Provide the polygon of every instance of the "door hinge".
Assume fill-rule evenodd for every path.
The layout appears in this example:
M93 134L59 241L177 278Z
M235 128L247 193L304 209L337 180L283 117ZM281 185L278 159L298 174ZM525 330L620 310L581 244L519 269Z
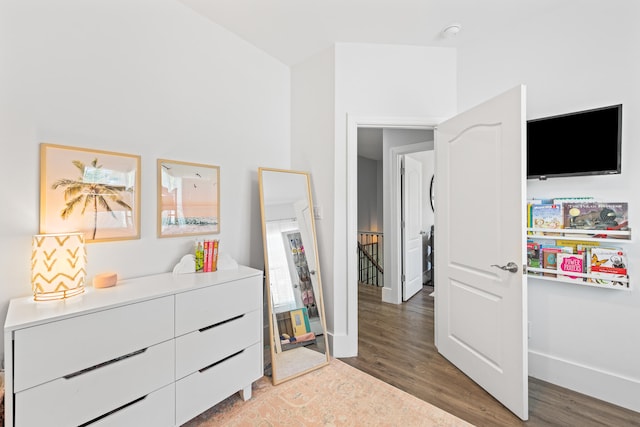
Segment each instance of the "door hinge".
M401 276L401 281L404 285L405 281L405 276L403 273Z

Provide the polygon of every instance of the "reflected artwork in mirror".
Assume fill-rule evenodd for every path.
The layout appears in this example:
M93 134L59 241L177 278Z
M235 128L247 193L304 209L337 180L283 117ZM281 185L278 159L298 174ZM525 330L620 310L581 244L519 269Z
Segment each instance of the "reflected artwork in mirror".
M270 331L270 346L273 384L277 384L328 364L330 360L321 285L309 174L304 172L265 168L259 168L258 173L265 263L266 285Z

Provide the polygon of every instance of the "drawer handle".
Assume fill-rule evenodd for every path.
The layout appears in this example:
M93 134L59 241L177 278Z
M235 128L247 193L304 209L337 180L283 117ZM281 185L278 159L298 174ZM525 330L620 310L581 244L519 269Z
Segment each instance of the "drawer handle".
M120 361L144 353L147 349L145 348L116 358L93 366L64 376L63 378L68 380L75 377L103 367Z
M213 367L222 363L229 359L230 359L244 352L245 350L243 349L229 356L203 368L198 371L201 373L203 373L209 369L213 368Z
M128 403L95 418L89 421L78 426L79 427L85 427L111 415L126 408L139 402L145 399L146 399L147 396L145 395Z
M210 329L221 325L241 318L244 317L244 314L242 314L226 320L216 323L212 325L207 326L203 328L199 329L199 332L203 332Z

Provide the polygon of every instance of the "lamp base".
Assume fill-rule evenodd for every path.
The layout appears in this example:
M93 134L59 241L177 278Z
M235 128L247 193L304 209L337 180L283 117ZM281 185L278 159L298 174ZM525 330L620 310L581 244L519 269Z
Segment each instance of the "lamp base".
M38 292L34 293L34 301L47 301L65 299L73 296L78 295L84 292L84 286L80 286L76 288L58 291L48 292Z

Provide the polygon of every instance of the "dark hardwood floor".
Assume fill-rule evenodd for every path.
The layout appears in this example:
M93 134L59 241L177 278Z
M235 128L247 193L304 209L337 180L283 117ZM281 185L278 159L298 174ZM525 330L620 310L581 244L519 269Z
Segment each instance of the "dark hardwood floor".
M434 345L433 298L428 295L434 289L426 286L406 303L398 305L381 302L381 288L359 285L359 353L357 357L340 359L346 363L478 426L640 426L640 414L530 377L529 382L529 421L524 422L514 415L438 353Z

